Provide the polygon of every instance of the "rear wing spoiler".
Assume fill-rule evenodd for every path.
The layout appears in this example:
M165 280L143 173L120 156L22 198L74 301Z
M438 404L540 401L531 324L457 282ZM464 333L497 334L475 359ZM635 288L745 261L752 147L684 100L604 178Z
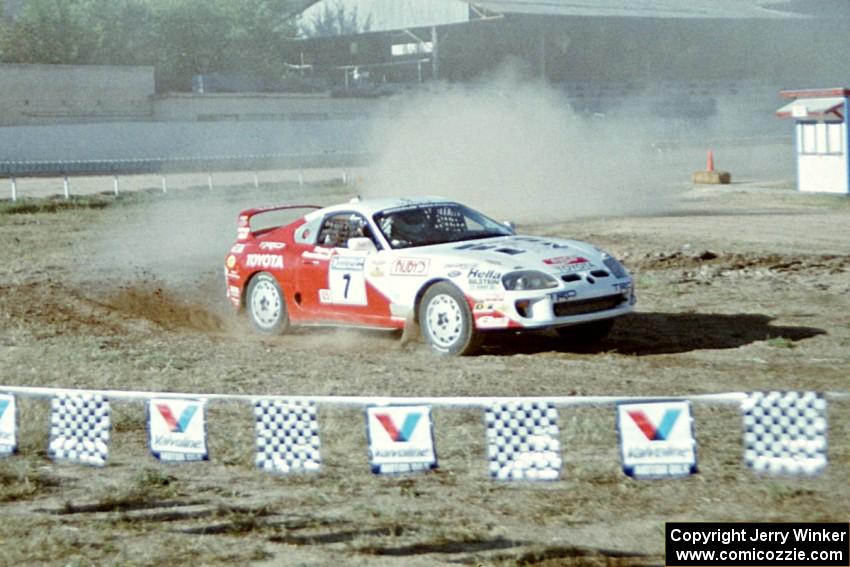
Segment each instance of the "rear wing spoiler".
M270 212L293 209L307 209L316 210L322 207L315 205L279 205L277 206L260 207L245 210L239 213L237 224L237 240L242 241L247 240L252 235L251 220L254 216Z

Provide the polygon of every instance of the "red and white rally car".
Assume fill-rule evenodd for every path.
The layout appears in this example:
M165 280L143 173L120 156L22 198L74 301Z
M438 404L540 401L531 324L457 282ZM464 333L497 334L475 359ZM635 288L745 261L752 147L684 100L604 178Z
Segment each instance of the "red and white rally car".
M436 198L358 200L323 208L312 206L279 206L244 210L238 217L237 241L225 259L226 296L237 308L246 310L254 328L266 333L281 333L291 325L344 325L402 330L407 324L418 324L426 341L440 354L466 354L475 350L486 332L554 329L570 336L597 340L607 335L615 318L632 311L635 300L631 275L615 258L585 242L514 234L513 229L459 203ZM308 210L304 216L284 226L254 230L251 220L262 213L299 208Z

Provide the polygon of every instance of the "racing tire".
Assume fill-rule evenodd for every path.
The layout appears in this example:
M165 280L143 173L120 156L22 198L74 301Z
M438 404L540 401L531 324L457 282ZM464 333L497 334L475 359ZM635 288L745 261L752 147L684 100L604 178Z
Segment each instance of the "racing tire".
M247 288L246 299L246 308L250 321L255 329L266 334L281 334L289 328L289 318L285 300L278 283L272 275L265 272L261 272L252 278Z
M613 318L570 326L557 328L556 331L559 336L581 345L587 345L599 342L606 338L612 330L616 320Z
M482 334L475 329L473 315L465 296L457 287L445 282L441 282L428 287L419 305L418 314L420 330L425 340L435 352L442 355L455 356L469 355L475 352L482 342Z

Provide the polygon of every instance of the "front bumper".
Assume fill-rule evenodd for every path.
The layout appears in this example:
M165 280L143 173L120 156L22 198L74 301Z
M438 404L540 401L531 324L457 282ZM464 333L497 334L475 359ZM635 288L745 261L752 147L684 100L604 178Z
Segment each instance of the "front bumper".
M479 309L483 302L476 302L475 316L476 326L479 330L487 330L499 328L524 329L545 329L579 324L618 317L633 311L636 300L632 279L622 278L611 284L529 291L507 291L501 304L490 313L488 308Z

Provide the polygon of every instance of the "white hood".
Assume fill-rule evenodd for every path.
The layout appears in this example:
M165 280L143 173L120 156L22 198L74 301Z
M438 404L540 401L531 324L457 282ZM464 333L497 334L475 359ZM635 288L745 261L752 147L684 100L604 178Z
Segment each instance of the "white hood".
M438 254L446 259L455 258L460 262L483 263L499 266L501 271L507 271L519 269L534 269L554 273L562 273L558 266L568 265L591 264L587 269L600 268L604 267L601 252L590 244L579 241L545 237L523 236L506 236L500 237L435 245L424 247L408 249L411 253L415 251L426 251L430 254Z

